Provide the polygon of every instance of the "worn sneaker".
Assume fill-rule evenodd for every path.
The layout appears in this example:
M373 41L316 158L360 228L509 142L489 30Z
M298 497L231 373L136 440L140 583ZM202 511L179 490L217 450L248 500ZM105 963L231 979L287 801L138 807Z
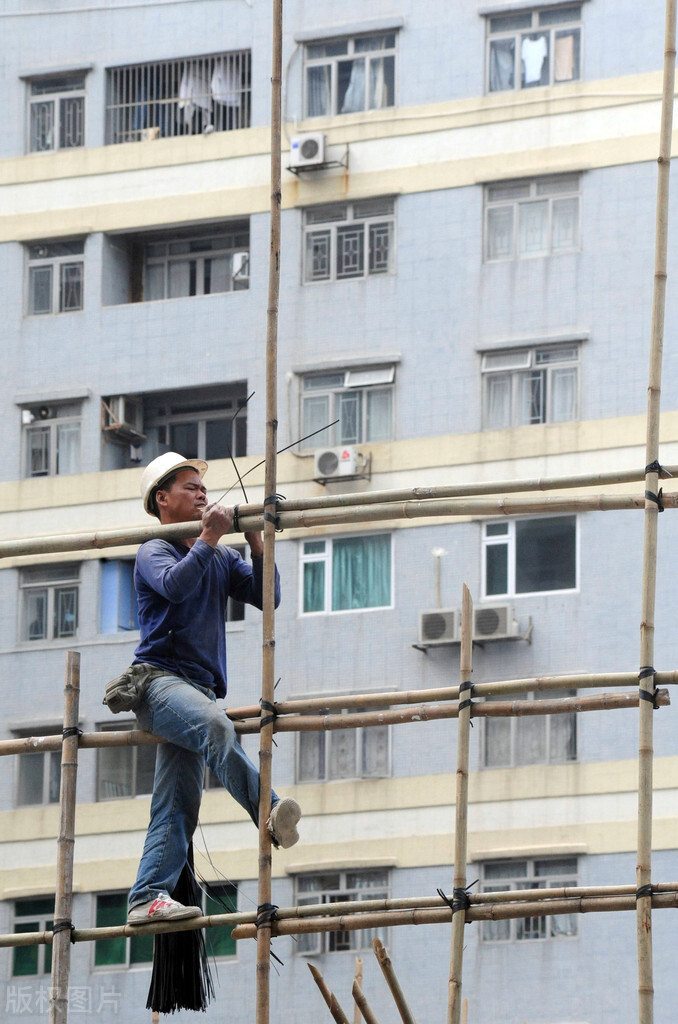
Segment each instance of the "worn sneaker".
M281 847L285 849L290 848L298 842L299 836L296 826L301 816L301 809L297 801L291 798L283 798L273 808L267 823L272 843L277 848Z
M196 906L186 906L170 898L166 893L155 899L135 906L129 911L127 923L131 925L140 925L149 924L157 921L176 920L186 919L201 916L203 912L201 908Z

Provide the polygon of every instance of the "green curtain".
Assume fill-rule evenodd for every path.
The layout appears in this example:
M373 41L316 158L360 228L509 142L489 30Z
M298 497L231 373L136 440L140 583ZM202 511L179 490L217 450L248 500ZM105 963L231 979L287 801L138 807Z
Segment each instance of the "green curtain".
M371 537L361 537L335 540L333 544L332 607L333 611L389 606L391 602L391 535L378 535Z

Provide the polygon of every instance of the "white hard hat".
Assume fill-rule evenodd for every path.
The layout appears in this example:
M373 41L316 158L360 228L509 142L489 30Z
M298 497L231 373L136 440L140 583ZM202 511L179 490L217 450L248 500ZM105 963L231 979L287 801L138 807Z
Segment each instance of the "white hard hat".
M155 492L165 478L182 469L195 469L202 478L208 467L208 463L198 459L186 459L180 454L173 452L166 452L155 459L145 468L141 478L140 490L146 512L150 515L158 517L155 505Z

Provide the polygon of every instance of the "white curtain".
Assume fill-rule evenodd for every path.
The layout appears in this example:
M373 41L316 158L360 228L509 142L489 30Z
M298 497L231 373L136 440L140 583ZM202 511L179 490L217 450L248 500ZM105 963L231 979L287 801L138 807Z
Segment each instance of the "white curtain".
M487 429L503 429L511 426L511 374L491 374L486 377L486 421L485 425Z
M307 68L307 116L311 117L320 116L327 116L331 114L330 104L331 84L331 69L328 65Z
M550 418L552 422L563 422L572 421L576 416L577 394L577 369L573 367L551 370L551 413Z
M524 203L519 206L519 234L518 241L520 254L546 252L548 244L548 202L544 201Z
M57 424L57 474L62 475L80 473L80 422Z
M388 389L370 389L367 393L367 411L366 440L374 442L390 440L392 435L392 390Z
M344 96L340 112L341 114L361 111L365 109L365 59L355 59L351 64L351 69L349 83Z
M514 39L494 40L490 45L489 91L502 91L514 88L515 48Z

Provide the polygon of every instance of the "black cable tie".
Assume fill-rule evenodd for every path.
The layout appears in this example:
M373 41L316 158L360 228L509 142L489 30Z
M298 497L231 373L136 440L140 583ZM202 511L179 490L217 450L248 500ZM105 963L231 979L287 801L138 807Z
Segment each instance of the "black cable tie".
M647 897L652 895L652 891L653 887L651 882L647 884L642 886L637 889L635 895L636 900Z
M255 923L257 929L262 926L274 922L277 918L277 914L278 906L271 903L263 903L257 907L257 917Z
M658 494L654 494L654 493L648 490L645 491L645 496L646 500L650 500L656 504L659 512L664 512L664 507L662 501L663 494L663 490L664 489L660 488Z
M55 920L52 929L52 934L55 935L64 931L70 931L70 939L71 943L75 943L74 933L75 931L75 927L71 921L66 919Z
M83 731L76 727L67 727L62 730L62 737L65 739L74 736L79 736L83 735Z
M657 702L657 693L656 689L652 694L641 688L639 690L639 698L652 703L654 709L656 710L659 708L659 704Z
M652 666L642 666L639 671L638 676L639 680L652 676L656 674L656 669Z
M278 502L285 500L284 495L278 494L274 494L266 497L263 503L265 510L267 505L273 504L277 506ZM275 526L276 532L282 532L282 529L279 524L279 520L277 515L272 515L264 510L264 520L273 523Z
M467 691L472 695L473 685L472 681L463 681L459 687L459 696L463 692ZM458 711L460 712L464 709L472 706L473 702L470 697L458 703ZM471 727L473 727L473 723L471 720Z
M261 728L275 721L278 716L277 713L276 705L262 698L260 701L260 705L263 711L267 711L270 713L260 719L260 728Z
M661 479L672 478L672 475L667 469L662 466L658 460L655 460L645 467L645 474L656 472Z
M238 512L239 508L239 504L233 505L233 526L234 532L240 532L239 514Z
M464 888L456 886L453 890L453 897L451 900L440 888L436 889L440 897L451 909L453 914L461 910L465 911L470 908L471 902L468 890L478 882L478 878Z

